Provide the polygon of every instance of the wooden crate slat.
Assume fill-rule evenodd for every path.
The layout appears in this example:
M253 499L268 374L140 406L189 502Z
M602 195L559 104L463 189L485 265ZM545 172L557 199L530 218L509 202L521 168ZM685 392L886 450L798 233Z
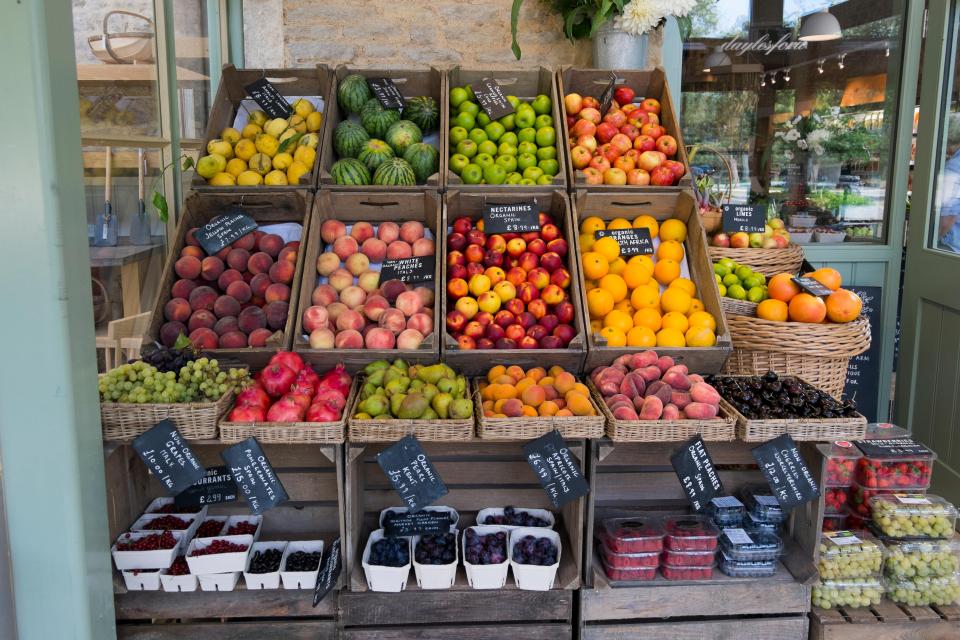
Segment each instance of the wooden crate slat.
M960 606L956 605L948 605L944 606L940 605L934 605L932 608L940 614L943 619L950 621L955 621L960 620Z
M312 605L312 594L306 590L261 590L247 591L241 579L233 592L205 592L169 593L162 591L139 591L116 594L115 599L116 616L118 620L227 618L304 617L317 617L334 616L336 611L336 597L327 596L315 609Z
M883 623L905 623L912 620L899 606L884 598L880 603L872 608L879 616Z
M833 609L813 608L811 611L811 615L814 621L822 625L848 624L848 620L840 611Z
M334 452L336 445L299 444L294 445L260 444L274 469L311 469L335 471L335 465L328 456ZM219 452L231 445L218 443L198 445L191 443L191 448L204 466L215 466L224 464Z
M939 622L941 619L938 613L929 607L916 607L904 605L899 605L911 618L917 622L923 623L930 622Z
M121 640L181 640L185 638L193 638L207 640L261 640L265 638L283 638L287 640L333 640L336 636L336 623L332 620L313 620L309 621L280 621L262 622L162 624L121 624L117 626L117 638Z
M852 624L874 624L879 622L880 620L879 616L873 612L870 608L862 607L849 608L843 607L842 611Z
M636 640L640 637L644 640L725 640L753 638L760 640L774 639L783 640L806 640L809 622L805 615L792 617L681 621L646 622L629 624L588 624L582 628L580 638L584 640Z
M489 640L493 638L522 638L526 640L561 640L572 637L572 625L565 623L546 623L539 622L528 624L478 625L440 625L384 628L383 627L358 629L354 628L344 629L339 637L343 640L449 640L453 638L460 640Z
M686 505L686 497L674 471L670 470L646 473L641 472L605 473L602 468L597 473L595 490L597 494L596 502L600 505L611 504L637 504L675 501ZM727 494L733 494L740 487L746 484L754 484L763 478L755 471L721 471L718 474Z
M668 443L654 442L652 443L609 443L612 447L611 451L603 459L603 467L625 465L633 466L654 465L669 465L669 459L673 452L680 448L680 443ZM726 465L750 465L755 466L756 462L750 453L749 448L738 442L707 442L706 446L715 465L719 467Z
M495 489L486 487L468 489L462 488L453 489L451 493L439 499L435 504L453 507L459 511L464 510L478 510L478 505L491 506L502 506L513 504L530 508L552 509L552 505L542 489L538 487L526 489ZM366 508L371 511L378 511L387 508L401 505L400 499L394 490L383 489L366 491Z

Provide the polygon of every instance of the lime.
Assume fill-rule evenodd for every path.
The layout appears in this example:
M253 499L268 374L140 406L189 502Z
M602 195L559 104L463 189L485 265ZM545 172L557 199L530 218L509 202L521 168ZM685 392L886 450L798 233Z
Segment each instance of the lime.
M506 144L516 147L518 145L519 141L517 134L511 131L508 131L502 135L498 141L501 145Z
M483 129L475 128L469 132L469 139L476 143L478 145L488 140L488 137L486 133Z
M519 142L525 142L534 143L536 138L536 129L530 127L519 129L519 131L516 134Z
M537 163L536 156L530 153L521 153L517 158L518 169L522 172L531 167L535 167Z
M507 175L507 171L501 166L495 164L484 168L483 173L484 179L487 184L502 184L506 181Z
M450 90L449 100L450 98L450 103L453 108L457 108L462 103L468 99L468 91L462 87L455 87Z
M478 153L477 144L471 140L467 139L460 142L456 147L456 152L470 158L474 157Z
M727 292L727 290L726 286L721 283L719 284L718 285L718 289L721 296L721 297L726 296Z
M505 155L501 154L495 160L496 164L504 168L508 173L515 172L517 168L517 158L513 155Z
M496 142L500 139L505 132L503 125L497 122L491 122L484 127L484 130L489 140Z
M720 259L718 263L727 267L727 269L732 271L738 267L737 263L731 259L726 257Z
M492 155L497 155L497 144L489 140L487 140L478 144L478 153L486 153Z
M719 262L714 264L714 272L718 277L718 281L728 274L730 273L730 269L725 265Z
M505 156L516 156L518 153L518 148L514 145L505 142L501 142L497 149L497 154Z
M476 127L475 116L465 112L460 112L453 120L454 125L462 127L468 131Z
M465 167L470 163L470 159L466 156L462 154L456 153L449 158L449 167L455 174L460 175Z
M538 149L536 153L538 159L543 160L551 160L556 159L557 152L555 146L546 146Z
M552 177L557 174L559 170L559 166L558 162L554 159L548 159L544 160L540 160L537 166L547 175Z
M537 114L548 114L552 108L552 103L550 98L544 94L540 94L535 97L531 104L531 106Z
M744 280L752 275L753 275L753 271L747 266L738 266L735 272L740 279Z
M727 294L731 298L739 300L744 300L746 297L746 290L739 284L735 284L728 287Z
M451 128L449 134L449 143L454 147L462 141L468 138L468 131L464 127L456 126Z
M740 281L736 274L732 273L728 273L727 275L723 276L722 282L729 287L733 285L739 285Z
M483 169L476 164L470 163L463 170L461 174L461 178L465 184L480 184L483 179Z
M716 283L718 284L722 284L722 279L720 275L716 273L714 275Z
M546 127L553 127L553 118L548 115L539 115L535 121L534 128L539 129Z
M502 124L507 131L511 131L515 129L515 118L514 114L509 114L502 117L496 121Z
M747 293L747 299L751 302L757 303L762 301L766 297L762 287L758 286L750 287Z
M764 284L764 279L762 275L755 273L753 273L747 277L742 279L742 282L745 288L749 290L755 287L762 287Z
M484 169L494 164L494 158L490 154L484 153L478 153L473 159L473 163L480 167Z
M522 174L524 178L529 179L535 181L545 174L542 169L536 166L530 166L523 170Z

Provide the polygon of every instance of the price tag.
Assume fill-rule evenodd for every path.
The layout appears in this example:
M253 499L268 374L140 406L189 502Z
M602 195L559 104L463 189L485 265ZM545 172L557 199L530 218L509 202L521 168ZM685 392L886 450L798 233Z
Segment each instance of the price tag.
M930 500L921 494L894 494L899 503L913 505L928 505L932 504Z
M175 498L175 504L179 506L199 506L233 501L237 500L237 488L232 476L226 466L215 466L207 469L204 477L180 493Z
M333 588L336 584L342 569L341 544L341 539L338 537L331 545L329 549L324 555L317 578L313 598L313 607L316 607Z
M262 78L244 87L245 90L250 96L263 110L271 118L287 118L294 113L284 96L278 91L276 87L265 78Z
M483 210L484 231L487 235L503 233L525 233L541 230L539 212L535 201L533 202L522 202L511 204L501 204L485 203Z
M806 292L819 297L829 296L833 291L813 278L804 276L802 277L795 277L791 278L794 283L806 291Z
M819 497L820 491L795 442L787 433L752 449L751 453L758 464L774 495L783 509L789 510L799 505Z
M555 508L560 508L565 504L589 493L589 486L582 474L575 458L566 446L558 430L554 430L526 444L523 448L527 461L536 474L541 484Z
M405 103L402 95L391 78L380 77L378 78L368 78L366 83L385 109L395 109L399 110L403 109Z
M423 510L417 513L408 513L396 516L384 521L384 528L387 535L394 536L405 536L448 532L453 523L449 513Z
M448 493L448 490L417 439L409 434L377 455L377 461L410 513L416 513Z
M435 275L436 259L434 255L416 257L392 260L386 260L381 264L380 281L385 282L392 279L398 279L404 282L411 282L432 281Z
M472 87L478 103L492 120L496 120L510 114L514 113L515 110L512 104L507 100L502 88L496 80L492 79L484 79L475 86Z
M723 486L701 436L697 435L685 443L682 448L671 456L671 463L694 511L700 512L708 502L716 496L723 493Z
M934 454L928 447L909 438L896 438L892 439L874 439L859 441L855 443L858 449L866 456L873 458L906 457L929 458Z
M601 109L600 111L601 115L606 115L611 106L613 101L616 86L618 78L615 73L611 73L611 79L608 85L601 94L600 101Z
M722 508L731 508L742 507L743 503L733 496L723 496L714 498L710 501L716 506Z
M830 532L825 532L821 535L835 545L842 546L860 543L861 539L856 536L852 531L832 531Z
M753 540L745 530L741 528L724 528L723 532L731 543L736 544L753 544Z
M252 437L221 451L221 456L231 473L240 493L244 496L254 514L258 515L288 500L288 495L265 454L256 439Z
M132 441L132 445L151 474L157 478L170 496L175 496L197 482L204 477L206 470L199 462L171 420L165 419Z
M651 255L655 252L649 229L645 228L638 228L607 230L598 230L594 232L595 239L598 239L609 236L615 238L619 244L622 256Z
M746 205L724 204L722 208L722 228L724 232L731 233L737 232L756 233L764 233L766 225L766 205Z
M232 207L232 208L200 227L194 236L208 255L214 255L228 245L256 229L258 225L253 219L246 215L240 207Z

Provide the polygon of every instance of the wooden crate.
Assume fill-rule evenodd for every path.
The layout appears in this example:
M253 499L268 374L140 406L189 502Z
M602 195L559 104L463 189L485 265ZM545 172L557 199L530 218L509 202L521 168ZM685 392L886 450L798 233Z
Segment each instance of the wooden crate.
M370 190L377 192L440 190L446 163L445 152L448 128L447 123L447 110L442 106L446 100L446 74L435 68L414 70L410 69L361 69L342 65L336 68L331 94L330 106L324 127L324 135L321 144L322 152L318 151L319 166L317 187L321 189ZM386 77L392 79L402 95L406 99L418 96L429 96L435 99L440 110L438 132L439 140L437 146L439 161L438 171L427 179L425 184L408 187L367 185L337 185L329 171L337 158L333 145L333 132L338 124L350 116L339 107L336 96L337 85L350 74L359 74L368 78Z
M336 103L333 87L333 72L324 64L298 69L237 69L231 64L225 64L221 71L220 83L209 116L205 142L219 137L224 128L232 126L243 99L250 99L244 87L265 77L285 96L321 97L323 101L323 116L325 121L328 117L331 103ZM320 139L314 164L310 172L301 177L298 184L282 186L236 186L224 187L208 185L205 179L194 173L190 186L192 190L221 193L228 192L257 192L267 189L272 191L281 190L310 189L314 188L319 167L324 132L327 126L323 125L317 133ZM200 155L207 154L205 147Z
M444 188L468 191L479 190L488 193L509 193L519 189L525 190L548 191L559 189L566 190L568 183L564 168L566 164L566 144L561 123L562 97L558 95L552 71L544 67L534 69L486 70L466 69L456 66L447 72L446 88L441 109L444 124L449 128L449 92L451 88L477 84L483 80L493 78L502 86L505 95L513 95L522 100L531 100L541 94L549 96L552 102L551 114L556 132L557 161L560 169L549 185L468 185L447 166L450 154L449 139L444 138L444 147L441 152L444 159L445 177Z
M522 442L475 442L465 443L421 443L450 492L434 504L453 507L459 512L459 530L475 524L480 508L510 506L552 509L557 517L556 529L562 536L561 562L554 589L544 592L518 591L511 576L502 590L474 590L469 587L461 561L454 586L448 590L419 590L412 572L403 593L369 592L360 560L370 532L377 528L380 510L402 504L376 460L376 455L390 444L347 444L347 542L344 548L350 577L349 590L341 593L340 603L343 638L449 638L453 626L457 637L484 638L507 631L517 631L517 637L544 638L570 637L575 592L581 582L585 497L574 501L555 511L522 454ZM585 440L567 441L583 470L586 451Z
M434 276L435 290L441 279L440 247L443 243L441 200L435 192L412 191L383 193L332 191L324 189L318 192L314 199L311 220L311 231L302 259L305 265L300 285L292 342L293 349L320 372L342 362L351 374L361 370L367 364L376 360L402 358L410 363L436 363L439 359L442 309L440 291L436 292L434 304L434 329L417 350L328 349L312 349L302 326L303 312L312 304L311 295L318 282L316 267L317 258L323 251L323 242L319 234L324 220L336 219L348 224L358 221L368 221L375 225L384 221L394 221L400 224L409 220L421 221L434 235L437 254L437 264Z
M173 268L186 242L186 234L193 228L204 224L233 207L241 206L244 212L261 226L282 223L295 223L301 226L301 243L294 279L290 286L289 312L282 339L275 344L268 343L266 347L209 350L203 353L222 360L239 362L248 365L255 370L262 369L277 350L289 349L294 328L301 274L304 264L303 245L309 234L310 211L313 195L304 190L268 191L264 189L255 193L213 192L193 193L186 199L180 221L159 282L157 295L143 344L150 345L155 341L159 342L159 331L165 321L164 307L171 297L170 292L172 285L178 278Z
M680 122L669 91L666 75L660 68L645 71L629 70L614 70L618 78L617 85L629 85L636 93L636 101L648 96L661 102L660 124L667 129L667 134L676 138L678 150L674 160L684 163L686 172L677 186L638 186L590 185L572 166L567 152L564 166L571 191L585 188L591 191L629 191L635 193L655 193L687 191L691 189L692 181L689 162L683 141ZM558 71L556 76L560 101L563 142L569 149L568 141L570 136L566 110L563 97L569 93L578 93L584 96L592 96L598 99L611 80L611 69L580 69L567 67Z
M810 640L860 640L867 638L874 640L902 640L915 638L925 640L954 640L960 637L960 606L954 605L946 606L934 605L926 607L915 607L900 605L885 599L878 605L864 608L813 609L810 614Z
M706 241L695 201L688 192L590 192L580 189L572 199L576 224L588 217L597 216L607 222L621 216L630 220L642 214L650 215L661 221L672 218L682 220L687 226L687 237L684 243L685 254L691 278L697 287L697 295L716 320L716 345L712 347L656 348L658 354L671 356L676 362L687 365L692 373L718 373L732 350L732 345L713 272L706 249ZM632 347L606 347L588 330L587 343L586 371L591 371L597 366L610 364L619 356L646 350ZM582 309L586 309L586 289L581 278ZM579 236L577 236L575 254L580 255Z
M141 639L196 638L263 638L264 619L274 619L270 624L271 634L289 638L334 638L334 619L337 609L337 591L331 592L316 607L312 607L312 592L300 590L246 590L242 577L233 592L211 592L169 593L162 591L127 591L119 573L114 571L114 598L119 637ZM263 444L263 448L291 500L263 514L261 540L290 540L323 539L327 547L338 537L345 541L343 474L343 445L277 445ZM156 478L150 475L131 445L109 445L104 448L109 530L111 541L128 529L154 498L166 495ZM205 467L224 464L219 454L227 446L217 441L191 442L191 448ZM241 497L237 502L209 506L208 515L247 515L251 512ZM343 571L336 590L345 588L347 573ZM142 624L152 619L157 624Z
M484 203L513 203L523 200L535 200L540 208L550 214L561 227L568 244L567 267L572 280L568 293L575 310L574 319L577 335L565 349L461 350L457 342L446 330L445 322L441 322L443 359L452 367L470 376L484 376L493 365L503 363L518 365L525 369L537 366L547 367L559 365L577 376L582 372L586 341L584 305L581 291L582 279L579 274L579 261L576 256L575 237L576 224L566 194L558 190L550 192L524 190L511 193L499 192L495 194L454 190L445 195L444 225L442 259L443 266L441 319L449 311L446 288L447 276L446 260L447 256L446 237L452 222L463 215L475 220L481 219Z

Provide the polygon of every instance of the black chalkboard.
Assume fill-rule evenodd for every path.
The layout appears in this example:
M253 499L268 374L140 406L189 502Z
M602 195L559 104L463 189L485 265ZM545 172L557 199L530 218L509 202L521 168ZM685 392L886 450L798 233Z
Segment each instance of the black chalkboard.
M266 456L256 439L252 437L221 451L221 455L232 475L240 493L245 497L253 513L258 515L288 500L288 495Z
M868 422L878 422L879 389L881 384L880 367L882 341L882 286L846 286L845 288L859 295L863 303L861 314L868 318L871 332L871 343L867 351L851 358L848 365L843 396L856 402L858 411L867 418Z
M764 233L766 224L766 205L751 205L723 204L722 208L722 228L724 232L731 233L739 232L756 233Z
M598 230L594 232L595 239L598 239L609 236L617 240L620 247L621 256L650 255L654 254L654 248L649 229L643 228L616 229L614 230Z
M336 585L342 569L341 544L341 539L338 537L330 546L324 555L317 578L313 596L313 607L316 607L323 599Z
M384 529L386 534L390 536L405 536L448 532L453 523L449 512L423 511L416 513L405 513L384 521Z
M722 484L701 436L697 435L690 439L677 451L671 457L671 463L694 511L700 512L710 501L714 497L724 493Z
M799 505L819 497L820 491L795 442L787 433L750 450L771 489L772 493L783 509L789 510Z
M804 276L800 277L795 277L791 278L793 282L806 292L819 297L829 296L833 292L832 290L811 277Z
M207 469L204 477L180 493L175 498L175 505L180 506L200 506L233 501L237 500L237 488L232 475L226 466L215 466Z
M540 230L539 212L535 201L531 202L521 202L510 204L501 204L485 203L483 209L484 232L488 235L503 233L524 233Z
M865 455L872 458L914 457L921 458L931 457L933 453L928 447L909 438L896 438L892 439L872 439L854 442L858 449Z
M391 78L379 77L377 78L367 78L367 84L375 96L380 102L385 109L394 109L401 110L404 106L404 100L402 95Z
M559 431L554 430L526 444L523 448L527 461L536 474L540 482L555 508L560 508L566 503L588 494L589 487L573 455L566 446Z
M377 461L410 513L416 513L448 493L448 490L417 439L409 434L377 455Z
M601 115L606 115L612 104L618 78L615 73L611 73L611 79L609 83L601 94L599 102L601 106L600 111Z
M270 118L287 118L294 113L289 104L282 94L278 91L276 87L265 78L262 78L244 87L246 91L250 96L263 110Z
M432 281L435 275L436 261L435 255L430 255L392 260L386 260L381 264L380 281L385 282L391 279L398 279L404 282L413 282Z
M175 496L204 477L206 470L199 462L171 420L165 419L133 440L132 445L152 475L156 477L170 496Z
M514 113L515 110L512 104L507 100L502 88L496 80L492 79L484 79L472 88L480 106L492 120L496 120L510 114Z
M214 255L222 249L245 235L257 229L257 224L253 219L246 215L240 207L235 206L202 226L195 232L194 237L208 255Z

